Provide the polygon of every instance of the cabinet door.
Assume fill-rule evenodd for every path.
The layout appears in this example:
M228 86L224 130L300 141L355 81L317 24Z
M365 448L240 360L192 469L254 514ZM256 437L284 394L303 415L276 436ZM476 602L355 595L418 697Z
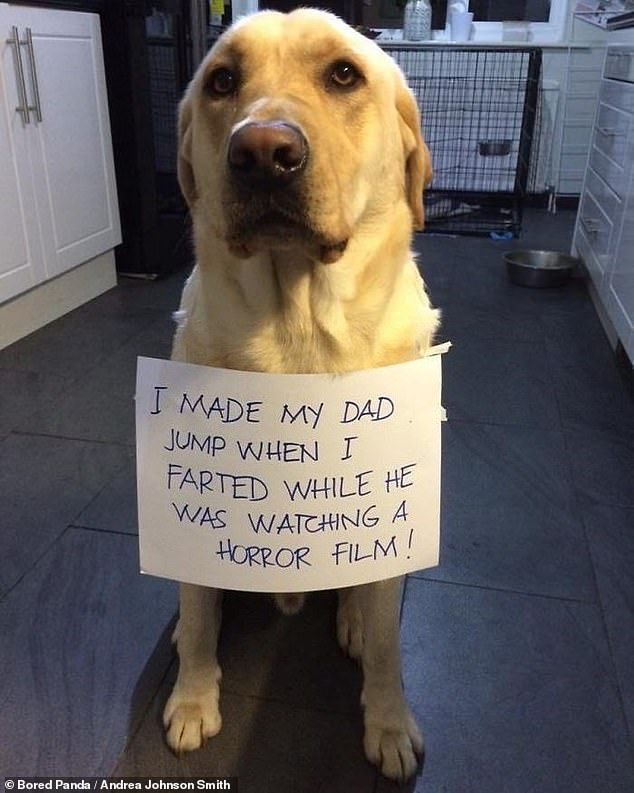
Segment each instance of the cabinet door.
M629 355L634 355L634 350L631 349L631 343L634 338L634 190L634 172L630 180L629 196L626 208L618 247L612 267L607 276L609 280L607 299L607 310L617 332Z
M34 113L32 118L37 134L29 138L30 156L48 278L61 273L113 247L120 242L120 233L99 22L97 15L56 10L9 6L10 23L19 27L21 38L26 39L28 27L32 34L32 48L23 45L28 96L34 105L38 96L41 108L41 122Z
M0 242L0 303L30 288L45 278L45 274L38 221L36 212L28 151L28 135L34 131L28 128L16 108L21 105L18 79L17 54L14 45L10 44L11 30L7 6L0 5Z

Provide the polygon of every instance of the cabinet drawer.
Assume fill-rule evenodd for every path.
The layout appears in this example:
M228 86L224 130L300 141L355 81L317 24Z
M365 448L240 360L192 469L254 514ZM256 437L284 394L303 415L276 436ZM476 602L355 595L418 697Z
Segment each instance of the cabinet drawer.
M589 167L586 174L585 187L584 192L589 192L601 209L606 217L610 219L614 227L618 228L619 223L623 210L623 203L619 198L599 176Z
M605 266L609 251L613 225L611 221L604 214L592 195L587 190L582 197L578 220L580 226L595 256L603 270Z
M581 191L583 183L583 172L577 173L572 172L566 173L562 173L559 182L558 193L565 196L578 196Z
M627 188L627 175L624 170L623 167L607 156L595 146L592 146L590 152L589 165L608 185L620 198L624 198Z
M578 225L574 239L574 246L577 256L582 260L598 291L602 283L604 269L597 260L592 250L590 242L580 227Z
M574 151L570 152L566 151L562 152L561 159L561 171L566 173L573 172L581 174L583 176L588 158L587 149L584 151Z
M582 121L587 123L591 126L594 121L596 109L595 103L586 97L568 96L566 100L565 115L567 121Z
M601 86L600 97L601 102L634 114L634 84L604 79Z
M563 131L563 140L562 144L565 150L569 150L573 147L581 147L581 152L587 156L588 147L593 133L592 119L583 120L578 119L573 121L565 121Z
M599 92L601 81L601 74L600 69L593 70L577 69L571 69L568 74L567 87L567 91L568 95L585 96L596 96Z
M599 106L599 110L594 135L594 145L603 153L609 157L617 164L623 166L625 162L630 116L601 102Z
M611 263L607 304L608 312L620 338L627 341L634 330L634 259L632 255L634 248L634 200L631 195L628 199L626 214L622 227L617 249Z
M606 54L606 49L602 46L593 47L574 49L570 50L570 60L569 65L571 69L586 69L601 70L603 66Z

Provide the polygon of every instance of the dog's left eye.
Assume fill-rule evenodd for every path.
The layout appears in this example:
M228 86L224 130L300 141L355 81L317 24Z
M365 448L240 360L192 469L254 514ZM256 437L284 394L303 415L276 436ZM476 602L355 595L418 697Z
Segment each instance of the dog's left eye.
M358 84L361 79L361 75L354 65L346 61L338 61L330 68L329 80L330 84L340 88L351 88Z

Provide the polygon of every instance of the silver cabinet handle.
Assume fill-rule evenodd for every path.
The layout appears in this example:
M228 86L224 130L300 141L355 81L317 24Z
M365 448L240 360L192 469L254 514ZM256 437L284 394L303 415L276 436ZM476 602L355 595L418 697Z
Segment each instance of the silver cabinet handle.
M594 235L600 231L601 225L600 221L597 219L585 218L581 217L580 220L581 225L585 231L589 234Z
M16 59L15 58L17 73L17 85L20 105L16 106L16 111L22 115L25 124L30 124L30 117L23 66L21 54L20 43L18 29L16 26L12 26L12 36L6 41L15 47Z
M36 63L31 28L27 27L26 30L26 43L28 52L32 78L35 106L34 108L37 121L41 123L42 119L41 105L39 92L39 88Z
M613 128L602 127L598 126L597 128L598 132L604 136L609 137L619 137L624 135L624 131L619 131Z

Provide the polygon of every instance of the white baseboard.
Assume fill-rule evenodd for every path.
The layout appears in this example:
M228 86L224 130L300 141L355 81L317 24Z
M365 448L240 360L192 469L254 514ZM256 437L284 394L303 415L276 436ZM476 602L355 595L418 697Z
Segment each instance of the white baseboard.
M92 259L53 279L37 286L25 293L0 305L0 350L87 302L117 285L114 251L111 250Z

